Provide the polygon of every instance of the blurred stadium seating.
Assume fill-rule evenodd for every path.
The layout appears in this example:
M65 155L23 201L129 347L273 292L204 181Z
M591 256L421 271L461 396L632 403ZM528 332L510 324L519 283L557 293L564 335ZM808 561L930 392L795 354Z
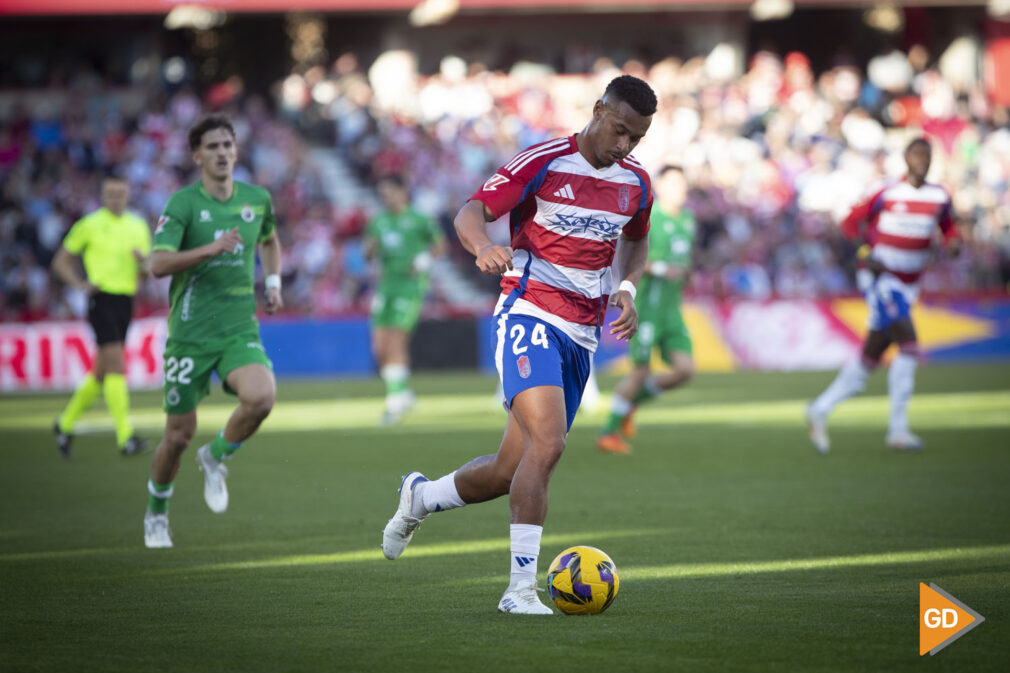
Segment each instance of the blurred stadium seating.
M55 282L46 268L65 231L78 216L96 207L97 183L109 171L127 176L133 188L133 207L153 223L170 193L195 178L185 145L185 129L205 110L222 110L236 119L242 153L239 176L270 188L282 226L288 313L300 315L361 315L367 310L370 276L358 235L377 204L371 187L379 175L403 172L409 179L417 207L440 218L447 231L457 208L493 170L525 145L580 129L596 96L608 79L623 70L649 79L661 97L660 113L635 156L653 169L669 161L684 165L692 185L690 206L702 224L693 293L708 297L824 298L852 293L851 246L839 238L836 223L847 207L877 181L902 173L901 148L912 135L927 132L936 147L932 178L949 188L969 246L960 259L940 261L923 281L927 292L1004 291L1010 276L1010 143L1007 110L977 68L982 43L979 35L938 45L936 54L919 45L871 54L841 44L820 68L799 50L781 53L728 40L700 53L686 53L682 44L644 58L605 48L568 48L560 62L520 50L492 61L446 56L435 61L408 48L341 52L339 43L303 61L292 56L287 75L259 91L243 83L258 78L254 69L210 82L191 75L207 65L194 53L144 63L163 77L141 78L120 57L48 60L4 76L0 100L0 320L25 322L81 315L84 298ZM438 275L429 316L479 314L487 309L495 284L474 274L470 258L457 245ZM138 311L147 314L165 309L165 282L149 280L141 292ZM164 33L160 23L149 23L145 30ZM507 237L504 223L496 224L496 236Z

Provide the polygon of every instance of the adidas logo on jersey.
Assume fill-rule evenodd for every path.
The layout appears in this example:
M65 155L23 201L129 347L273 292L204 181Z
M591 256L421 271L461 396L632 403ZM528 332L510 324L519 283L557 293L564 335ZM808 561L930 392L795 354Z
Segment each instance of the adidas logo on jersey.
M520 568L522 568L529 564L534 562L536 559L527 557L519 556L514 556L515 559Z
M554 196L570 200L574 200L575 196L570 184L566 184L563 188L559 190L554 192Z

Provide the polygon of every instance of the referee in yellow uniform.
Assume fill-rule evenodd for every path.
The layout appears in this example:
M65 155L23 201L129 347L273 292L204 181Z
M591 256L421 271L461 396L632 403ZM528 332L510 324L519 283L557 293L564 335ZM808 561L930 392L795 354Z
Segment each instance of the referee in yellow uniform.
M61 280L88 293L88 319L94 330L98 349L94 368L79 385L67 406L54 425L59 451L69 459L75 422L101 392L115 423L117 444L124 455L135 455L147 449L147 443L135 435L129 419L129 395L125 377L124 344L133 309L133 296L137 292L138 280L151 249L151 237L147 222L126 210L130 196L128 184L120 178L110 177L104 180L101 187L102 208L84 217L73 225L53 260L52 269ZM80 276L73 258L82 254L86 279Z

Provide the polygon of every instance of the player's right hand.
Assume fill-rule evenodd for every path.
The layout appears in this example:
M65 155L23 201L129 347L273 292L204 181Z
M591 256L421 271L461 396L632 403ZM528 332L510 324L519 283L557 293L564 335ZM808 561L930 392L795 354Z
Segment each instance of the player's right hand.
M502 275L507 271L513 269L512 259L513 255L513 249L507 246L489 245L479 251L475 261L476 266L486 275Z
M216 254L230 253L234 253L235 249L242 241L237 225L236 227L222 235L221 237L215 240L216 247Z

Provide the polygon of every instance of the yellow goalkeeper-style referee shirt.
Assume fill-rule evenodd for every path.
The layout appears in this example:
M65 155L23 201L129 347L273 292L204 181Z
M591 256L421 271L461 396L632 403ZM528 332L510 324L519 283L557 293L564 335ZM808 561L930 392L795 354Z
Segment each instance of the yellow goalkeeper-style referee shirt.
M119 217L104 207L80 219L73 225L63 241L63 247L72 254L83 254L83 262L89 282L105 293L132 296L137 292L139 266L134 250L147 257L151 249L151 237L148 225L143 219L127 211Z

